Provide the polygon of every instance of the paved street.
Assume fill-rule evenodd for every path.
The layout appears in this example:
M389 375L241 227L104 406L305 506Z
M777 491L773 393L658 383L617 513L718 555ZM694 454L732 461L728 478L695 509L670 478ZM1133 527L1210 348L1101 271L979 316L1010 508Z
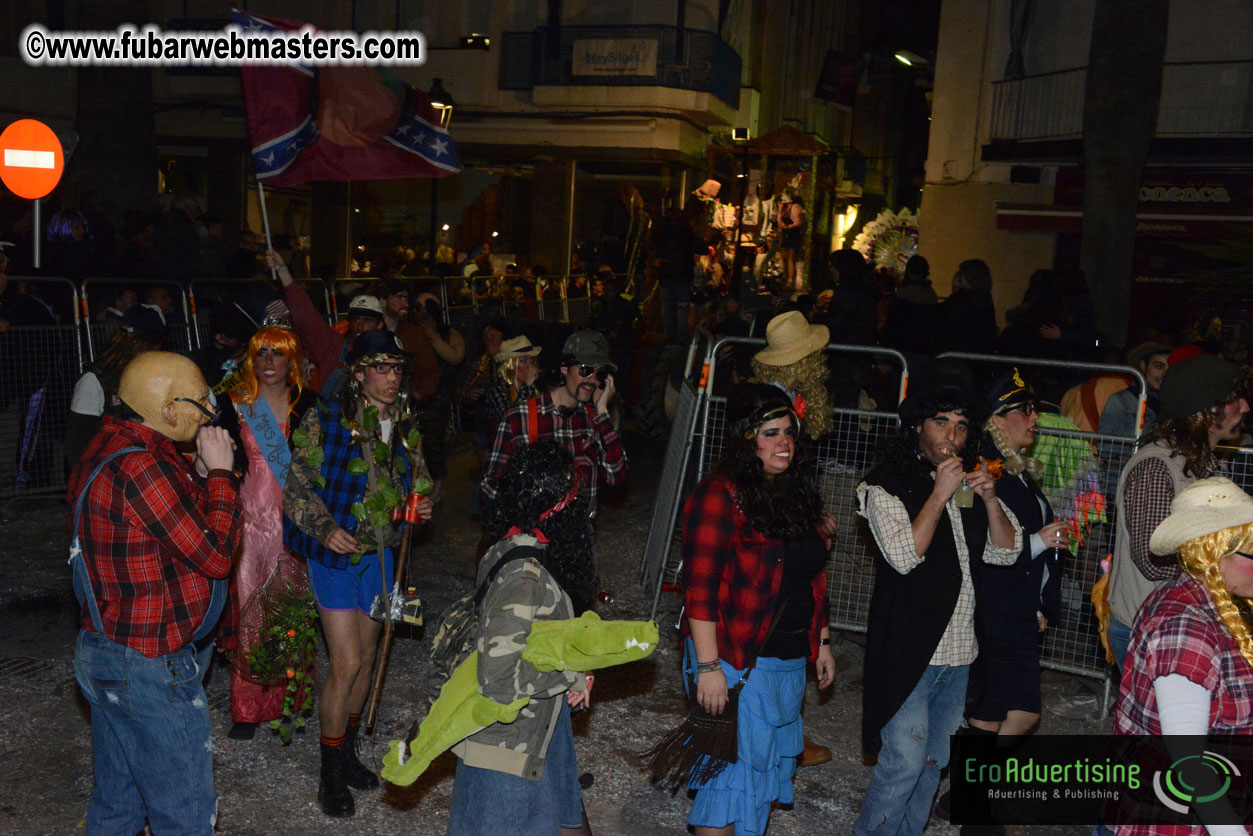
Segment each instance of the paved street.
M6 753L6 767L0 774L0 833L27 836L82 833L91 780L89 722L71 670L76 617L66 557L64 506L54 501L12 503L0 513L0 633L6 640L0 655L0 750ZM363 834L421 836L446 832L454 760L446 755L413 787L381 793L357 793L357 817L339 822L322 817L316 805L317 721L285 747L263 727L249 743L227 739L230 722L226 668L214 668L208 685L214 730L216 787L220 795L219 832L241 836L280 834ZM633 757L680 720L685 707L680 691L674 625L677 596L664 598L663 645L651 659L598 675L592 712L576 715L575 732L580 767L595 779L583 796L595 834L682 834L689 803L683 792L673 798L650 788ZM858 636L842 636L836 643L837 681L828 694L808 693L804 717L811 737L834 748L833 762L799 772L794 807L774 813L770 836L848 832L869 775L858 752L862 659ZM598 527L602 573L615 601L603 609L605 617L642 618L648 613L636 580L660 463L659 446L627 435L632 471L627 489L608 496ZM472 552L480 531L467 513L469 453L451 463L445 525L435 527L414 553L430 622L472 583ZM386 751L386 741L424 714L427 694L424 670L431 630L401 637L395 644L374 745L376 758ZM1094 732L1097 698L1091 684L1046 673L1045 732ZM958 829L936 822L928 832L955 836ZM1079 834L1088 828L1048 828L1030 832Z

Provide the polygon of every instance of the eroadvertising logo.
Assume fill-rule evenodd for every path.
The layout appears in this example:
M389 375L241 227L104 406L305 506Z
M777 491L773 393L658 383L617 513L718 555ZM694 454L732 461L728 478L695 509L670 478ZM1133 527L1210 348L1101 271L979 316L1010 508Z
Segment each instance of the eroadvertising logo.
M1192 806L1215 802L1227 796L1233 786L1233 779L1241 778L1241 772L1232 760L1218 753L1206 750L1202 755L1188 755L1178 759L1168 769L1156 771L1153 778L1153 790L1162 804L1178 813L1186 815Z
M1253 809L1244 777L1253 765L1253 737L1215 738L1108 736L1058 736L1034 735L1016 740L980 735L955 735L949 767L952 822L959 824L1048 824L1052 825L1147 824L1244 823L1244 811Z

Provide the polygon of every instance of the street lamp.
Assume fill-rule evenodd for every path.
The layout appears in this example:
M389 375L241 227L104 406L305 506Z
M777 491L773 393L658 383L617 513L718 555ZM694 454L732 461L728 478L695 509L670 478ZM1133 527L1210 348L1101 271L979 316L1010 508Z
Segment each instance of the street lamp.
M454 104L453 97L444 89L441 78L434 78L428 96L443 129L448 130L450 126ZM437 232L440 228L438 222L438 177L432 177L430 192L430 217L429 252L432 271L436 263L438 248L438 237ZM444 224L445 231L448 225Z
M913 67L914 66L924 67L929 66L930 62L924 57L906 49L902 49L895 52L894 56L897 61L907 66Z
M432 106L436 111L439 118L441 127L447 130L451 120L454 103L452 96L445 90L442 84L442 78L435 78L428 94Z

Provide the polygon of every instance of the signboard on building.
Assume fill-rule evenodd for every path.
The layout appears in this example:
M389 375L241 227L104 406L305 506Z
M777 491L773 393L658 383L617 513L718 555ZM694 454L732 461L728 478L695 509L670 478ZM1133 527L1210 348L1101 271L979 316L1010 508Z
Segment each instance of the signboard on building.
M658 40L652 39L584 39L574 41L571 74L577 76L656 76L657 70Z

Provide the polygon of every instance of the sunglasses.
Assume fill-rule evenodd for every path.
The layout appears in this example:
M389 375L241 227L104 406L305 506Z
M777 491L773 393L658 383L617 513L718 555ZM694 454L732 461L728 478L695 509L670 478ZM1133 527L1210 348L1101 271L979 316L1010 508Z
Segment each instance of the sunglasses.
M589 377L595 374L596 378L601 382L606 382L610 370L605 366L598 366L583 364L575 366L575 368L581 377Z
M394 373L404 375L406 368L406 363L377 363L367 366L379 375L386 375L390 373Z
M1011 412L1018 411L1026 415L1036 414L1038 411L1036 402L1028 401L1014 406L1005 412Z

